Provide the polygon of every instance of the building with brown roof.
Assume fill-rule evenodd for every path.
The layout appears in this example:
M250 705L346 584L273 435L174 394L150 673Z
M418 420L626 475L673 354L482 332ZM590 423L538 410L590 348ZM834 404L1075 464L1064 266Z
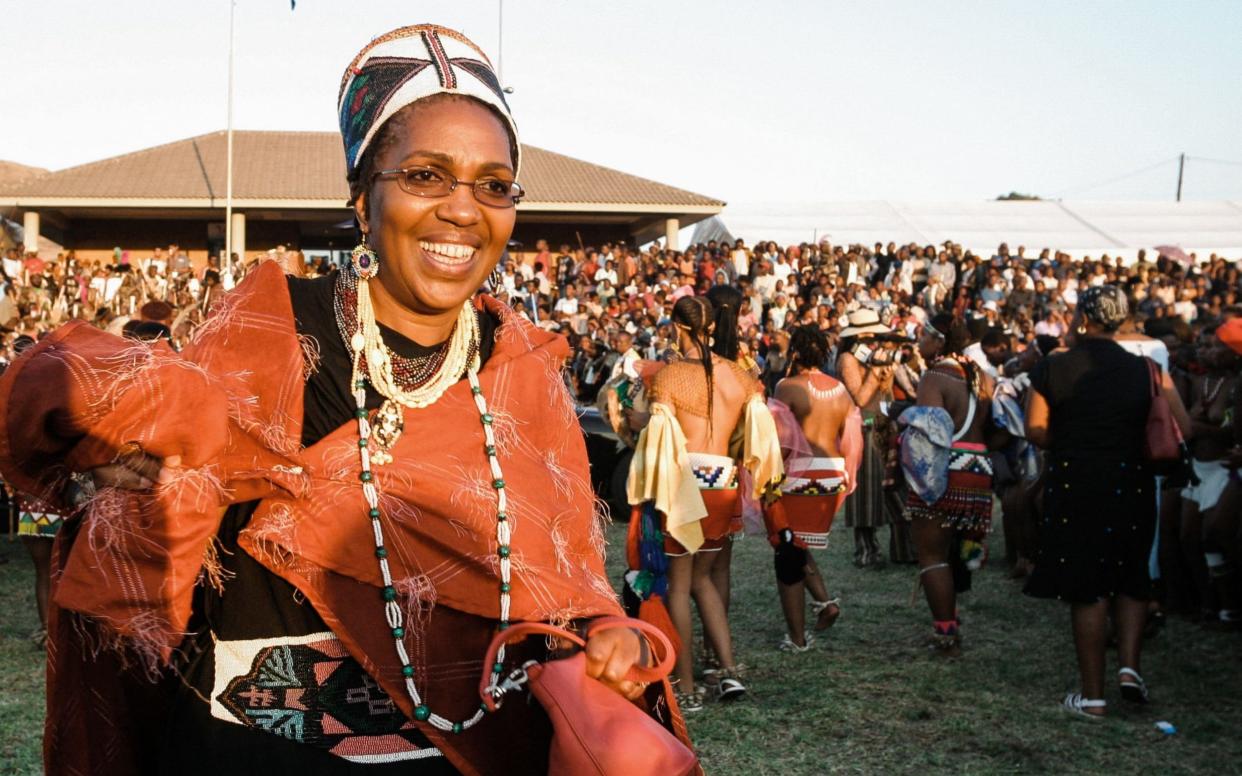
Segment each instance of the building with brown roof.
M83 258L108 258L115 246L141 251L175 242L197 259L223 251L225 237L226 133L221 131L0 185L0 212L25 225L25 243L33 246L42 232ZM234 252L244 255L283 244L307 251L346 250L352 246L354 235L340 137L334 132L234 131L233 212ZM725 202L531 146L523 146L522 184L529 194L519 206L514 239L531 248L539 237L553 245L626 241L642 243L665 237L675 246L677 230L721 212Z

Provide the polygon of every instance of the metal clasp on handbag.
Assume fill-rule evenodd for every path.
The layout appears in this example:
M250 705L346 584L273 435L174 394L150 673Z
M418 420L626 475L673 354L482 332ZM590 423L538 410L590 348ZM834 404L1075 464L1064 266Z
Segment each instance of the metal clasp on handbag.
M529 675L527 669L534 665L538 665L538 661L530 660L511 672L499 685L491 685L486 689L495 699L497 709L501 706L503 696L508 693L521 690L529 680Z

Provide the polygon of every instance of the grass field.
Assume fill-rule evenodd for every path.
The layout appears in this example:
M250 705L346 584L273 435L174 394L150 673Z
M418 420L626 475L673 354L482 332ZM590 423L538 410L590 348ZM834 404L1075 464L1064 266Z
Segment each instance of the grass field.
M858 571L850 563L849 534L840 529L821 563L832 591L843 596L844 616L807 654L787 655L774 650L782 632L767 544L750 538L736 545L734 632L740 659L750 667L747 699L728 706L712 704L690 719L690 728L709 774L913 773L918 774L1065 773L1239 773L1242 769L1242 684L1238 674L1242 637L1208 632L1176 619L1147 646L1143 673L1153 688L1154 704L1145 708L1127 707L1110 687L1110 718L1097 724L1072 718L1056 709L1061 696L1077 684L1066 613L1060 605L1024 598L998 565L975 576L975 590L963 600L964 656L956 661L931 660L921 645L930 621L924 602L909 605L914 572L907 566ZM42 714L42 656L27 639L34 625L31 567L21 546L0 540L0 550L11 559L0 567L0 774L39 774L39 727ZM1154 728L1156 720L1168 720L1178 727L1178 734L1166 737ZM1003 555L997 535L992 555Z

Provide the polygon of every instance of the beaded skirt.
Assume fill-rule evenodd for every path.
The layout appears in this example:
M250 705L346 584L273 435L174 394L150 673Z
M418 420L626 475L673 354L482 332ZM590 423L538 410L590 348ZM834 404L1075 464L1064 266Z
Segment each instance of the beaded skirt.
M935 521L943 527L957 530L981 539L990 530L993 502L992 482L993 467L985 445L957 442L951 448L947 490L934 504L927 504L912 491L908 494L906 506L911 520L924 519Z
M700 522L705 540L697 552L719 551L732 534L741 530L741 505L736 462L731 457L702 453L690 452L689 463L708 513ZM665 554L676 556L687 554L685 548L665 531Z
M835 517L845 499L847 487L844 458L814 457L807 459L793 459L789 464L790 475L781 485L782 499L789 526L808 549L823 549L827 547L829 534Z

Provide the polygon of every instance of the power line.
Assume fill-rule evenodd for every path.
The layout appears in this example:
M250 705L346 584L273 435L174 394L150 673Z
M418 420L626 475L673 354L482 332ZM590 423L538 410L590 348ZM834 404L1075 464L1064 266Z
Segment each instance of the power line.
M1165 159L1135 170L1105 180L1068 189L1062 191L1058 196L1086 191L1131 178L1178 160L1177 156Z
M1209 158L1197 156L1188 156L1186 158L1193 161L1227 165L1242 166L1242 161L1225 160Z

